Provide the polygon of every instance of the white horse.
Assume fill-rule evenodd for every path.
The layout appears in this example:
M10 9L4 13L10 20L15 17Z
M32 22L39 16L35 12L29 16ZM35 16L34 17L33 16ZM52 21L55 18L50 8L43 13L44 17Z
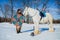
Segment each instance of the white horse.
M55 30L53 29L53 19L52 16L49 13L46 13L46 17L45 17L41 19L41 16L39 15L39 11L35 9L29 7L27 7L24 10L23 14L25 16L29 15L29 16L32 16L32 18L34 23L34 32L33 33L34 33L34 35L36 35L39 34L41 32L39 31L39 23L48 23L49 22L49 31L52 32ZM40 20L41 19L41 20Z

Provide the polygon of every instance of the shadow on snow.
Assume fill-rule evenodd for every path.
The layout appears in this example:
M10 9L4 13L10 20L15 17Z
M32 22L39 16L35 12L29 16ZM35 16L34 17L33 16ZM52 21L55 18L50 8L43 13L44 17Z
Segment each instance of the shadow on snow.
M39 29L41 33L42 32L49 30L49 28L41 28ZM35 29L30 29L32 30L21 31L24 32L30 32L34 30ZM55 28L54 29L55 31Z

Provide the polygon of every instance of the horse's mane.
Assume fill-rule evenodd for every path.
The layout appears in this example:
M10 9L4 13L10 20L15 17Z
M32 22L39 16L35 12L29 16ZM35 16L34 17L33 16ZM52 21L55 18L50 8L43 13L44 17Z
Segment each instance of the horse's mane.
M39 11L35 8L27 7L30 9L31 9Z

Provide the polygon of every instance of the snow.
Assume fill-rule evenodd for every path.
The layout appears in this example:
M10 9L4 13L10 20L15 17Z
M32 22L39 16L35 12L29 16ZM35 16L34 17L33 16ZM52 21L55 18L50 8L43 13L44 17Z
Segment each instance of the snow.
M54 24L53 28L54 27L55 28L55 32L49 32L48 30L48 26L49 28L48 24L41 24L40 23L39 28L41 32L39 35L33 36L29 35L31 34L32 31L33 33L33 24L29 24L25 23L22 25L22 30L20 30L24 33L21 33L17 34L16 31L15 26L13 24L7 23L0 23L0 40L60 40L60 24Z

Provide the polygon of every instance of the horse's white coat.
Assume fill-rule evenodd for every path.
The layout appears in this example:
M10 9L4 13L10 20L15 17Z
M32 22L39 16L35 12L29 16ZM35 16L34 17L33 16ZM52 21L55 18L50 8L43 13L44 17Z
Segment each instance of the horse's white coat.
M41 18L40 14L39 16L39 11L35 9L28 7L26 7L23 13L25 16L28 15L32 16L33 22L34 22L34 26L35 30L39 30L39 23L48 23L49 21L49 25L50 27L48 28L53 30L53 26L52 28L53 24L53 20L52 16L48 13L46 13L46 17L42 18L42 20L40 20Z

